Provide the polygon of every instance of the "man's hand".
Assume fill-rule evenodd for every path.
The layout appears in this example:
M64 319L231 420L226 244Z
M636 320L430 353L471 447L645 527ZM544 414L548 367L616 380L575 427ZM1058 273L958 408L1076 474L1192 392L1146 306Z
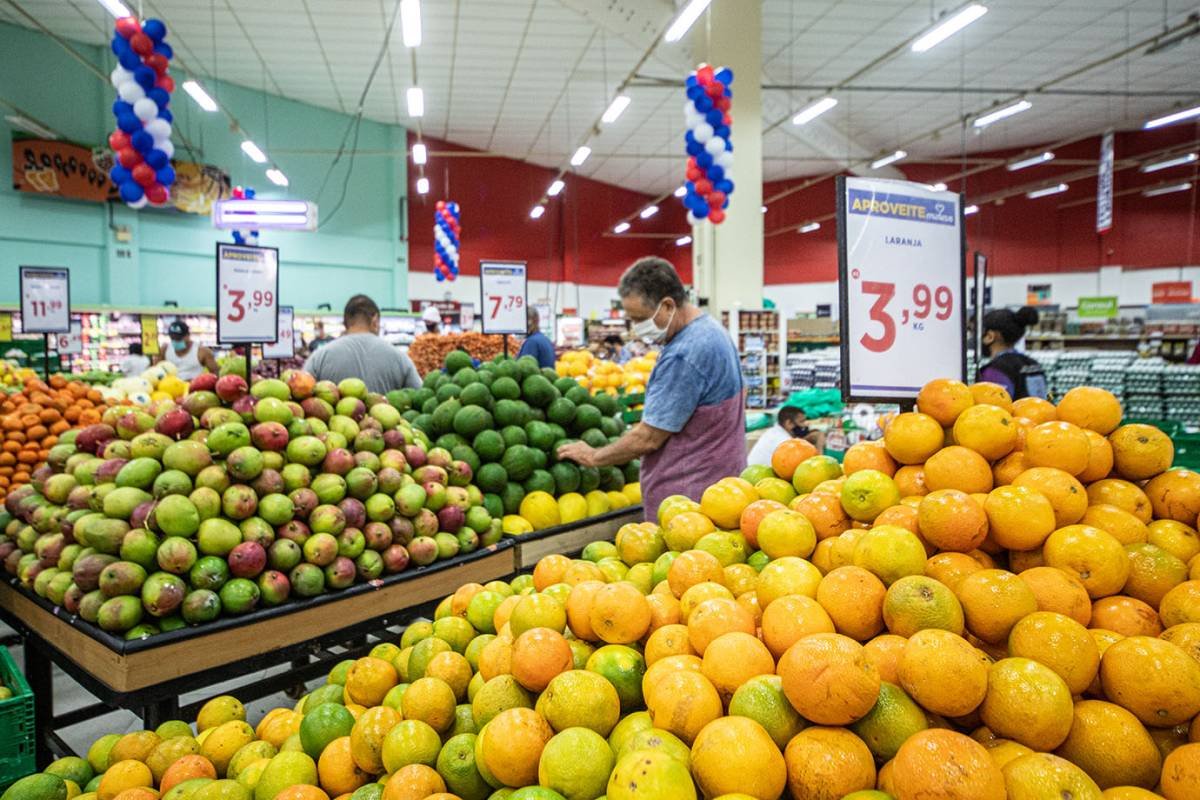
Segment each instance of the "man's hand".
M557 457L561 460L570 460L575 462L582 466L596 466L596 449L584 442L575 442L561 445L557 451Z

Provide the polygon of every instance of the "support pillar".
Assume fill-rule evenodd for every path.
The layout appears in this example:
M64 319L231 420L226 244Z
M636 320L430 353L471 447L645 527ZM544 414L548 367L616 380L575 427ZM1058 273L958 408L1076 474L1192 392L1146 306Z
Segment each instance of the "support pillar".
M764 232L762 206L762 18L761 3L741 0L713 0L708 12L694 25L690 35L693 54L697 63L705 61L717 67L725 66L733 70L732 135L734 162L732 176L735 186L725 220L720 226L705 222L693 228L693 272L698 296L707 298L711 313L738 308L761 308L763 303L763 258Z

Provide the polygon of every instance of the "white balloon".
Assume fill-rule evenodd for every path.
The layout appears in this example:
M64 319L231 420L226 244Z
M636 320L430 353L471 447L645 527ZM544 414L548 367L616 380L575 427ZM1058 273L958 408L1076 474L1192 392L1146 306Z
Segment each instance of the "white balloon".
M132 104L146 97L143 87L134 80L131 79L124 82L117 87L118 94L121 100Z
M156 147L158 142L168 140L171 134L171 124L164 119L157 117L153 117L145 123L144 129L154 137L156 141ZM154 105L153 101L147 101ZM135 107L135 113L137 113L136 105Z
M733 152L725 150L718 154L714 157L714 162L723 168L727 170L731 168L733 164Z
M162 151L167 155L168 159L173 157L175 150L172 142L168 138L160 143L156 142L156 148Z
M143 194L137 201L126 204L131 208L135 209L140 209L148 204L148 198Z
M700 123L705 121L705 117L697 111L692 103L689 102L684 105L684 114L686 123L689 128L693 128Z
M725 152L725 140L722 138L715 135L705 143L705 150L710 154L714 156L714 158Z
M114 88L118 88L123 84L134 79L133 73L119 65L112 71L110 76L111 82Z
M696 141L705 144L711 140L715 135L714 128L706 122L702 122L693 128L693 135Z
M696 217L692 211L687 211L687 220L690 225L695 226L699 224L700 220Z
M158 106L154 101L146 97L144 97L133 104L133 110L135 115L144 122L155 120L158 114Z

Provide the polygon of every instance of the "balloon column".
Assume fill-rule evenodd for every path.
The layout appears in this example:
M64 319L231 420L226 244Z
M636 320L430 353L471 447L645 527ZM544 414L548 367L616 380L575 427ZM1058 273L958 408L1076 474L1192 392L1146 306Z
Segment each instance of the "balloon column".
M112 49L119 63L110 76L118 96L112 107L118 128L107 139L117 159L109 174L123 199L131 207L137 209L148 204L161 206L169 203L169 190L176 177L170 161L175 149L170 140L173 117L168 107L175 84L168 72L172 49L164 40L167 33L166 25L156 18L141 23L133 16L116 20Z
M459 273L460 206L455 202L438 201L436 205L434 230L435 242L435 275L438 282L455 280Z
M236 229L232 232L235 243L241 245L258 245L259 230L250 230L245 232ZM234 199L254 199L256 193L253 188L239 186L233 187L231 194Z
M725 218L729 195L734 191L734 184L730 177L733 160L731 136L731 107L733 71L726 67L717 69L707 64L703 64L686 79L687 100L684 109L688 129L685 136L687 154L686 181L683 203L688 210L688 222L693 225L706 218L714 224L720 224Z

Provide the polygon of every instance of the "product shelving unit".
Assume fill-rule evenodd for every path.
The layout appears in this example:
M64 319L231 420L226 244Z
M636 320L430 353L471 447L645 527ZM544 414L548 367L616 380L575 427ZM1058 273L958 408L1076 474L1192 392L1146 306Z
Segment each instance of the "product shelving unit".
M765 409L778 405L785 398L786 390L782 366L786 358L786 344L787 336L786 321L778 311L773 309L738 310L734 315L725 310L721 314L721 321L735 343L741 359L743 374L747 389L747 406L756 410Z

